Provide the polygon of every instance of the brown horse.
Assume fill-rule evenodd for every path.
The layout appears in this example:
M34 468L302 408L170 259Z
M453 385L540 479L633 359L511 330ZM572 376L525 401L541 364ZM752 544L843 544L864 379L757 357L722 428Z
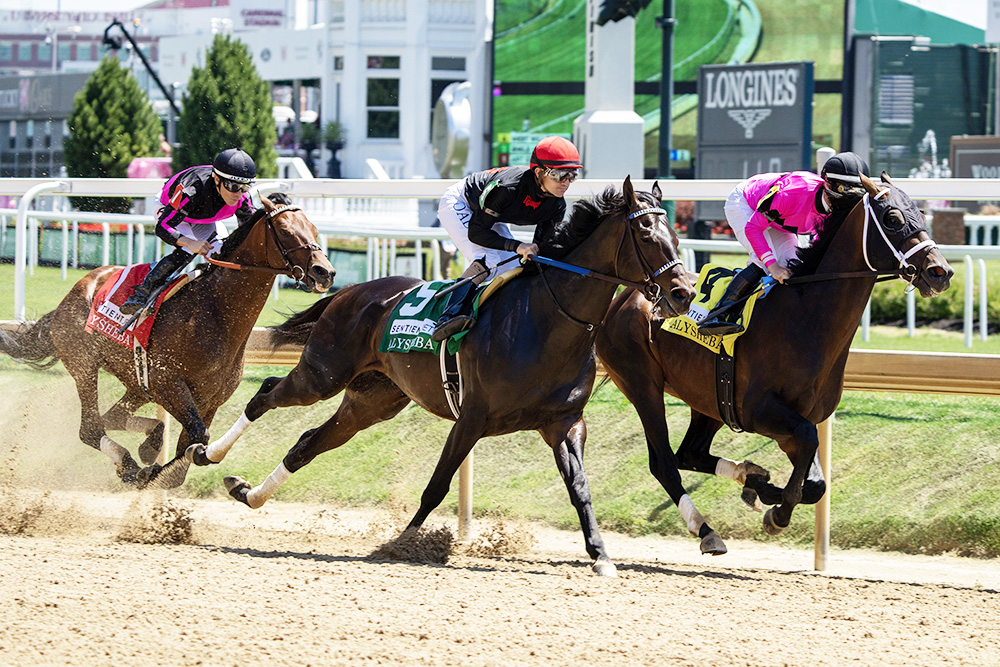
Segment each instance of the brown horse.
M275 407L312 404L345 392L339 409L324 425L305 431L272 474L257 488L237 476L224 480L232 496L254 509L263 505L283 482L320 454L345 444L356 432L395 416L412 400L436 416L456 420L409 529L417 529L445 497L454 473L480 438L536 429L551 449L581 522L587 550L600 574L613 575L616 568L607 556L592 508L582 460L587 429L582 414L597 375L593 340L617 287L577 273L539 266L538 270L509 282L481 307L477 323L462 342L459 357L465 384L459 417L455 419L445 396L438 356L424 352L379 352L379 346L390 315L401 298L422 284L409 277L391 277L351 286L321 301L277 328L283 341L305 342L300 362L285 378L268 378L229 433L206 449L192 448L195 463L219 462L247 426ZM635 193L627 177L621 193L610 187L597 197L575 203L570 218L556 230L551 244L536 230L543 254L563 247L573 268L586 267L587 272L641 285L670 316L686 312L695 292L678 257L677 238L660 205L660 188L655 184L651 193Z
M76 283L56 309L11 334L0 335L0 351L42 369L61 361L76 383L81 406L80 438L84 443L105 453L116 465L117 476L140 489L154 482L163 489L181 484L189 463L182 455L191 443L208 443L208 430L217 409L233 394L242 376L244 347L268 296L276 273L290 275L316 293L328 291L336 273L316 243L317 230L298 207L292 206L286 195L280 193L262 199L263 208L224 241L220 259L247 270L213 267L163 303L154 323L147 351L149 373L148 392L138 382L132 351L99 333L86 333L84 328L94 295L119 266L98 267ZM138 450L143 463L152 464L163 443L163 424L157 419L134 416L135 410L151 401L160 405L182 425L175 458L165 465L140 468L126 449L107 436L106 430L130 430L148 435ZM99 412L98 369L106 369L124 384L126 392L103 416Z
M840 401L849 347L878 275L899 276L929 298L948 289L953 272L927 233L921 213L905 193L894 186L883 171L881 188L863 176L867 195L853 207L831 213L811 247L800 250L788 285L775 285L770 294L756 303L749 329L737 339L734 402L736 420L743 430L772 437L794 466L784 490L769 483L769 472L749 462L738 463L710 454L713 437L724 424L716 394L716 354L698 343L662 329L663 319L632 292L624 292L613 302L597 341L597 352L611 378L636 408L646 434L650 470L679 508L690 532L702 538L702 552L725 553L725 545L703 539L712 532L684 490L678 468L729 477L744 486L744 500L751 505L779 505L768 510L763 519L764 531L775 535L788 526L795 505L818 502L827 488L817 457L818 439L816 425L831 416ZM691 422L675 457L669 444L663 397L665 391L691 407Z

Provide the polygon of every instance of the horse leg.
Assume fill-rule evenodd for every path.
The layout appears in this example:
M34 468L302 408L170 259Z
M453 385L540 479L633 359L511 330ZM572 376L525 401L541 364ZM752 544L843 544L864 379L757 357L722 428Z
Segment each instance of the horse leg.
M126 449L114 441L107 435L98 405L98 367L88 361L82 362L74 359L64 359L64 365L75 382L81 406L81 421L79 437L87 445L105 454L115 465L117 475L125 484L138 485L137 476L140 468Z
M147 398L135 392L126 392L126 394L101 417L107 430L123 430L140 433L147 436L138 449L140 460L145 465L152 464L156 459L163 444L164 425L159 419L138 416L134 414L137 409L149 402Z
M272 473L258 487L253 487L240 476L226 476L223 481L228 493L235 499L254 509L261 507L293 473L305 466L321 453L332 450L346 443L358 432L395 416L411 401L388 377L381 373L371 372L354 379L348 387L340 406L333 416L320 427L304 432Z
M819 458L818 450L813 461L809 468L809 472L803 485L801 503L804 504L815 504L822 498L826 491L826 484Z
M221 462L251 423L273 408L311 405L320 400L326 400L342 392L354 375L355 369L350 354L335 355L311 353L308 344L298 362L288 375L282 378L270 377L265 380L255 395L248 403L240 417L221 438L207 446L196 446L187 454L196 465L207 465Z
M538 430L542 437L553 451L557 467L566 486L572 503L577 512L584 535L586 551L594 560L593 571L601 576L614 577L618 575L616 567L607 554L592 505L589 485L584 468L583 459L586 437L586 426L582 417L575 416Z
M780 504L769 509L765 514L763 520L763 529L770 535L780 534L789 524L795 506L801 502L805 480L817 455L818 447L818 435L816 426L803 417L772 393L754 409L753 423L758 426L757 431L771 434L793 464L793 469L788 481L782 491Z
M478 409L466 398L459 418L451 429L432 476L421 496L419 508L404 532L419 529L432 511L441 504L447 494L454 475L471 450L485 432L484 417L486 410Z
M723 425L721 421L692 409L689 427L677 452L678 465L681 469L713 474L731 479L743 487L740 499L751 508L762 513L764 506L759 499L755 487L768 481L771 473L761 467L749 461L738 462L711 454L710 449L714 436Z
M185 381L177 380L158 388L157 395L164 409L175 418L182 428L174 458L162 465L155 463L144 468L137 474L141 485L162 489L176 488L183 483L192 459L187 455L190 443L204 445L209 437L205 420L201 414L189 387ZM165 396L169 400L162 400Z

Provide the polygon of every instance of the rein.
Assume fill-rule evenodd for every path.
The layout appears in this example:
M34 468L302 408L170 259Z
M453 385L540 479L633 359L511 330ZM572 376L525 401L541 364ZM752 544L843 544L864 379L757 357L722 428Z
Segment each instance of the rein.
M274 218L283 213L290 211L300 211L300 207L293 205L283 205L265 214L265 258L269 235L273 236L275 245L280 253L285 265L285 269L278 269L270 266L252 265L242 264L214 259L209 256L205 257L206 261L218 267L236 270L244 270L267 273L274 275L284 275L293 279L299 285L306 272L302 267L292 264L288 257L290 253L300 249L320 250L319 246L314 243L301 244L293 248L285 249L281 244L273 227Z
M618 259L627 234L631 238L633 249L643 272L644 282L629 281L614 275L609 275L574 265L540 256L532 256L531 259L541 265L549 266L581 275L640 290L649 301L656 305L662 297L661 287L652 280L672 267L683 263L679 257L667 262L653 272L639 250L631 225L626 224L615 257L615 266L617 270ZM560 313L569 320L589 331L593 331L597 325L575 318L565 311L559 303L544 274L540 267L539 274L545 287ZM627 220L630 221L637 217L652 213L666 215L666 211L658 207L649 207L629 213Z

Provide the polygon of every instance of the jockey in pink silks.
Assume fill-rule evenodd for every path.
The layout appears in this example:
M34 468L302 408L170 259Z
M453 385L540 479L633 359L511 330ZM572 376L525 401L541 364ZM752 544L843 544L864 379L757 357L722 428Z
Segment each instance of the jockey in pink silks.
M798 236L814 235L832 209L832 204L861 187L860 174L869 175L868 163L854 153L847 152L835 155L826 162L820 175L805 171L757 174L739 183L730 194L724 206L727 220L737 239L751 255L747 266L734 277L719 302L719 306L743 299L767 273L781 284L791 276L787 261L794 258L799 247ZM738 322L740 308L732 308L727 312L699 324L699 333L718 335L737 333L744 329Z

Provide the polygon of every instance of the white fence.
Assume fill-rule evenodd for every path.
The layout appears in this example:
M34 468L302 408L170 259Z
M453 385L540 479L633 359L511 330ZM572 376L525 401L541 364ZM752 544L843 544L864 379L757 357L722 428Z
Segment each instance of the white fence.
M436 201L454 181L438 179L386 180L386 174L373 169L374 179L292 179L259 181L262 191L282 191L297 199L320 230L325 245L326 237L368 237L366 280L394 272L397 240L432 243L434 262L440 257L435 244L448 238L443 228L420 225L421 200L427 200L431 219ZM103 224L107 243L109 224L121 223L141 239L153 219L151 215L88 214L66 210L65 198L75 196L121 196L143 198L157 195L162 185L161 179L0 179L0 194L19 197L18 208L0 209L3 227L13 220L16 228L14 314L16 319L24 319L24 275L38 263L37 234L31 233L42 220L92 221ZM948 261L966 266L966 344L971 347L974 315L978 309L981 339L987 336L985 260L1000 259L1000 246L957 245L940 247ZM1000 179L899 179L895 182L913 198L956 201L989 200L1000 187ZM684 200L724 200L737 180L664 180L659 183L665 199ZM743 253L737 241L680 239L686 265L694 268L694 251ZM570 199L594 195L608 186L620 187L619 181L583 180L572 183L567 195ZM71 264L70 248L77 248L68 225L63 225L63 267ZM971 229L999 223L986 216L966 216ZM62 199L63 205L46 207L63 210L34 211L35 201ZM413 268L415 275L424 275L419 246ZM650 190L653 181L639 180L634 183L637 189ZM912 333L914 306L912 293L907 317ZM528 241L532 232L515 228L515 236ZM973 286L979 284L979 305L973 304ZM862 335L867 339L867 312ZM438 276L441 268L435 265L431 270Z

